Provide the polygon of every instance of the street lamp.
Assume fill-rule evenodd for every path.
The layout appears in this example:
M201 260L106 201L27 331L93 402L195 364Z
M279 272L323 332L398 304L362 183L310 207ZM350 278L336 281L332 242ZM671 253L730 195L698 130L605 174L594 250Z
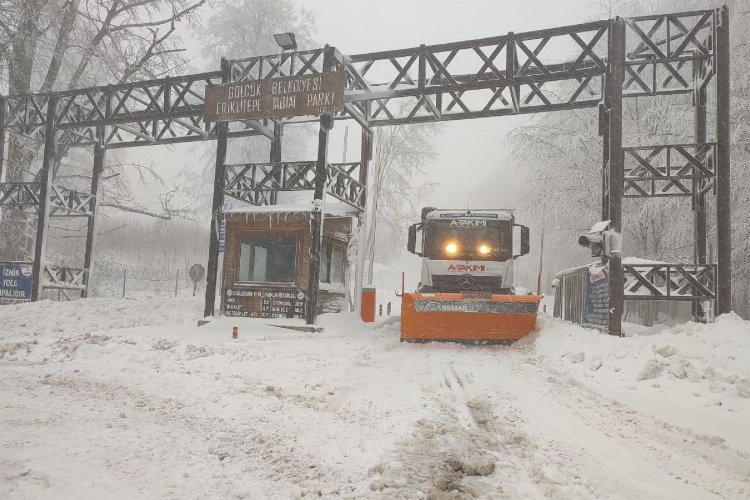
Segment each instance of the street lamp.
M289 50L293 51L297 49L297 45L294 34L290 32L285 33L281 33L273 35L277 44L280 46L283 51Z

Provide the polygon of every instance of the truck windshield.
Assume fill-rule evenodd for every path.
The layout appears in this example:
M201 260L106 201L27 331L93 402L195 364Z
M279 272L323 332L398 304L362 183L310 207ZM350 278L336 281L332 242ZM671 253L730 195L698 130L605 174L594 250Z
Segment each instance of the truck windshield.
M506 261L512 257L512 227L510 221L453 219L449 220L428 221L425 228L424 241L425 256L434 260L475 260Z

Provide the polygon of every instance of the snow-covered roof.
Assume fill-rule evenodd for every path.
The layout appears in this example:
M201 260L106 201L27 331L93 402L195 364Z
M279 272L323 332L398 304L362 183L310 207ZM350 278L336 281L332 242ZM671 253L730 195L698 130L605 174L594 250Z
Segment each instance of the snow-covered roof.
M437 209L430 212L426 215L426 219L433 219L437 220L446 219L490 219L508 221L513 219L513 210L497 209Z
M622 265L663 265L667 264L666 262L647 259L640 258L636 257L626 257L622 259Z
M283 191L277 193L277 205L271 205L254 206L237 200L227 200L224 207L221 212L227 214L274 214L311 213L313 210L313 195L311 191ZM336 199L331 196L326 196L324 202L324 214L330 216L349 216L356 217L358 213L357 209Z
M310 213L314 210L312 203L305 204L303 203L293 203L291 204L252 206L234 207L227 210L222 210L222 214L272 214L295 213ZM341 204L332 204L326 203L323 211L325 215L332 216L347 216L356 217L358 213L357 209L347 205Z

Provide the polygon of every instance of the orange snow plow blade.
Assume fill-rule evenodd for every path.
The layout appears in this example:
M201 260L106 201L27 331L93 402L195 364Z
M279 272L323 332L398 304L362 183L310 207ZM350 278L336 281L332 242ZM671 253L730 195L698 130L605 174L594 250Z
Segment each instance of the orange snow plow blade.
M522 338L535 329L538 308L541 297L533 295L489 295L478 297L474 294L450 293L423 294L419 293L405 293L402 298L401 319L401 340L415 342L444 341L488 343L509 343Z

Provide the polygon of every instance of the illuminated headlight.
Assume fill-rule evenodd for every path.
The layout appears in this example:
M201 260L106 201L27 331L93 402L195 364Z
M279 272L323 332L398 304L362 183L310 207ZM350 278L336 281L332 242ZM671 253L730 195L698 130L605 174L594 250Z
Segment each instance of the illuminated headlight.
M483 255L487 255L490 254L491 250L491 249L488 245L482 244L479 248L479 253Z
M451 255L456 254L458 250L458 245L454 242L450 242L446 244L444 248L446 253Z

